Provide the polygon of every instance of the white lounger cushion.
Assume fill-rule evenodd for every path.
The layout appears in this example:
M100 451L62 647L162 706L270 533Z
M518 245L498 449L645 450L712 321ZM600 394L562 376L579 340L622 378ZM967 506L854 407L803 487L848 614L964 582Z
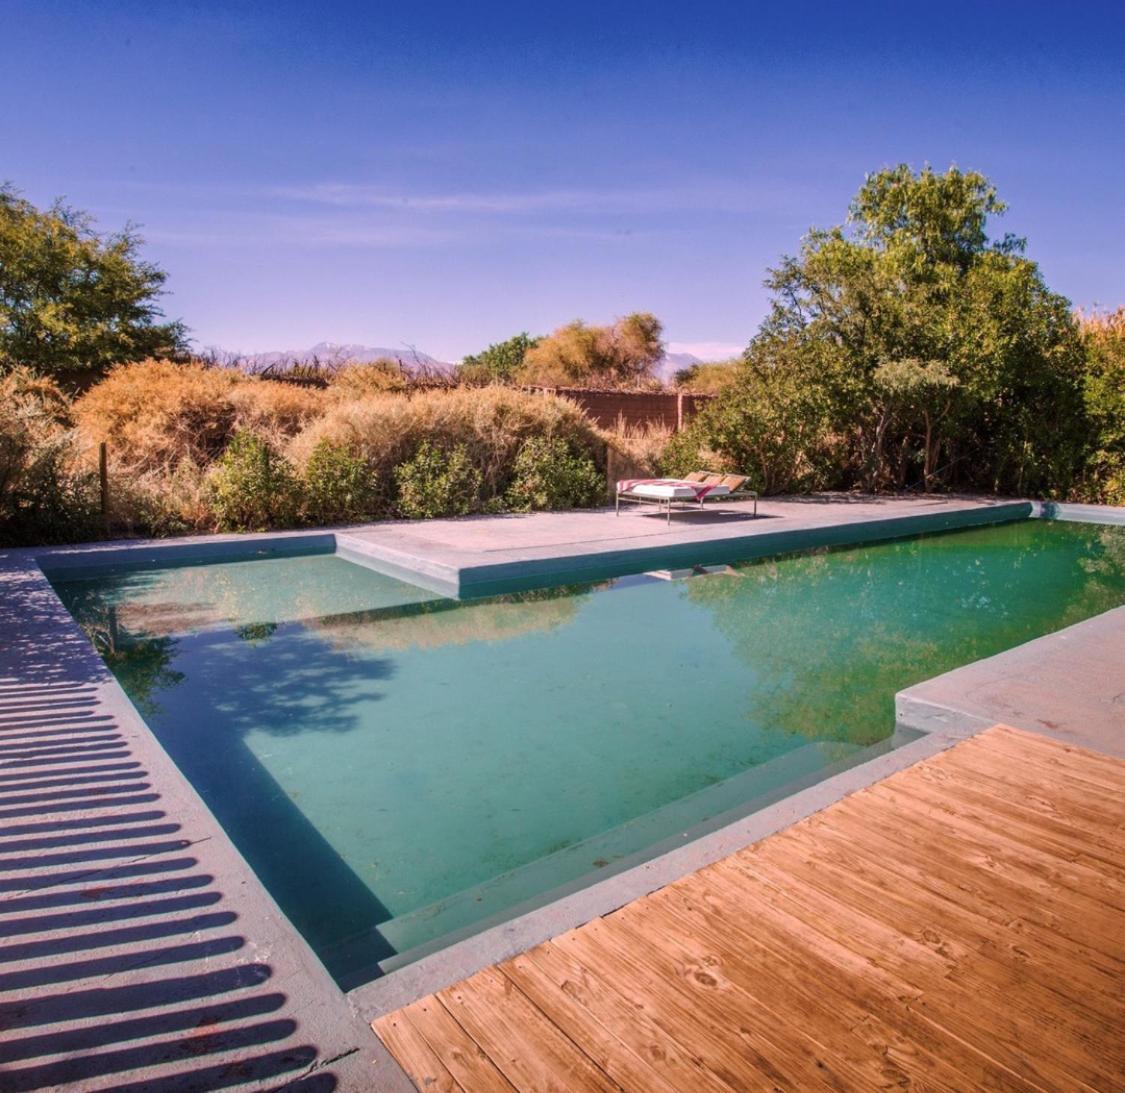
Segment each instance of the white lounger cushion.
M677 485L638 484L626 491L628 494L662 500L697 500L698 483L694 488L687 484ZM707 494L707 498L725 496L731 492L729 487L724 485L715 485L710 488Z

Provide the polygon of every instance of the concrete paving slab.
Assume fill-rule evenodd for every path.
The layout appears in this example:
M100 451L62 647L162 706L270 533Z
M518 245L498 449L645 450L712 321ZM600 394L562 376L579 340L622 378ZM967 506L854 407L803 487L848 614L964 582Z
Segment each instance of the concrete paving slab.
M845 494L825 494L799 498L761 500L755 517L750 501L676 512L669 523L660 512L636 505L616 515L613 509L508 515L411 522L387 522L337 530L337 551L351 560L384 568L395 575L414 575L429 586L452 595L477 596L539 584L601 579L653 567L718 563L828 545L870 541L1026 517L1034 512L1031 503L991 498L941 496L879 497Z
M1125 606L991 657L969 664L902 691L896 698L896 714L899 724L924 731L969 735L998 722L1125 759Z

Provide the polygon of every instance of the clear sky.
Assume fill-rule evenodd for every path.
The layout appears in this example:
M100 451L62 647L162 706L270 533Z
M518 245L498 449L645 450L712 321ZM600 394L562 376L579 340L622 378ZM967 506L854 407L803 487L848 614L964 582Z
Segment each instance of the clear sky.
M899 162L975 168L990 176L1012 208L997 229L1025 235L1051 286L1082 306L1125 304L1125 3L767 2L554 2L238 3L0 0L0 174L40 205L61 194L110 229L135 220L147 240L146 254L169 272L167 313L185 319L199 345L247 351L304 347L321 340L417 348L450 360L523 329L543 333L577 316L596 323L636 309L657 313L673 346L712 356L746 343L765 312L764 271L811 227L838 223L866 172Z

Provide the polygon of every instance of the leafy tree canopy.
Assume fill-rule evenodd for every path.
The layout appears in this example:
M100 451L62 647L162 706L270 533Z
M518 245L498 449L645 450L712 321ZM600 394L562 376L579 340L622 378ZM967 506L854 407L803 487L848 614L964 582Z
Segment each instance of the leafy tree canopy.
M568 385L636 386L652 380L654 366L663 357L662 325L656 317L647 313L633 313L607 326L589 326L579 320L563 326L528 350L516 377L521 382L529 384Z
M870 489L958 484L1014 493L1068 490L1081 463L1086 425L1082 403L1083 350L1067 299L1049 291L1036 264L1024 256L1024 241L1008 234L991 241L987 222L1006 208L985 176L952 168L942 174L903 165L868 176L852 203L846 225L809 232L798 255L785 258L765 281L773 294L772 310L746 353L742 378L732 391L752 404L771 382L778 390L796 392L822 422L819 431L834 443L844 442L842 484L858 483ZM783 385L769 378L782 371L794 380Z
M737 357L729 360L699 362L676 371L674 378L676 386L696 393L717 393L735 380L738 376L737 369L741 359Z
M1109 313L1083 315L1080 324L1088 360L1084 391L1086 406L1093 432L1093 440L1084 493L1088 499L1115 505L1125 505L1125 306Z
M140 257L141 238L129 227L116 234L98 234L90 217L59 202L41 212L8 184L0 185L0 368L21 364L61 379L103 374L111 365L153 357L176 357L186 352L186 328L180 321L167 321L156 303L167 275Z
M528 351L536 347L542 339L538 337L533 337L524 331L502 342L492 344L478 354L466 356L462 362L459 371L461 379L471 382L502 382L511 380L522 366Z

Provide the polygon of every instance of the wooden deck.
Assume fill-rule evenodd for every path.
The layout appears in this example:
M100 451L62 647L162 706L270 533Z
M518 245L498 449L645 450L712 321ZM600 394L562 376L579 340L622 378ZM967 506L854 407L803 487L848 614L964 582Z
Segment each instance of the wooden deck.
M433 1090L743 1090L765 1088L1121 1089L1125 1080L1125 762L998 726L643 899L374 1022L374 1028L421 1089Z

